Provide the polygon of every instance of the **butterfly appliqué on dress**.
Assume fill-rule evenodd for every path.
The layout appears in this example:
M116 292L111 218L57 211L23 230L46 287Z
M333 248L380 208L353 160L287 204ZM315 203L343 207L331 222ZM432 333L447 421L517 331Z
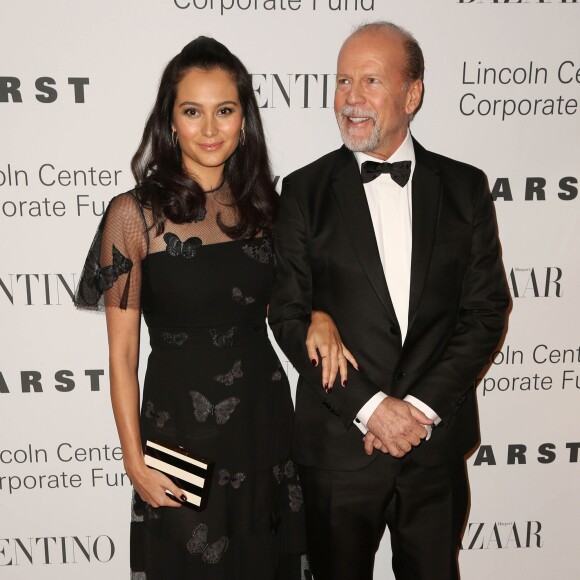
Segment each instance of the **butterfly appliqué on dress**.
M210 329L209 332L212 338L212 342L217 348L228 347L232 347L234 343L234 338L236 327L233 327L222 333L220 333L214 328Z
M303 495L302 490L300 486L296 484L288 484L289 502L290 510L293 512L298 512L303 504Z
M232 290L232 298L235 302L245 306L249 305L255 302L255 298L250 296L244 296L240 288L234 287Z
M191 396L194 409L194 415L197 421L203 423L207 420L210 415L213 414L218 425L223 425L229 420L236 407L240 402L239 397L230 397L214 405L202 394L196 391L190 391Z
M200 238L196 237L189 237L186 241L182 242L178 236L172 233L168 232L164 234L163 238L167 245L166 250L169 255L173 257L183 256L184 258L189 259L194 258L197 253L197 249L202 246L202 242Z
M208 526L205 524L199 524L193 531L191 539L188 540L186 546L188 551L193 555L201 555L202 560L209 564L217 564L227 549L229 542L227 537L223 536L215 542L210 544L207 542L208 532Z
M270 262L273 257L272 244L270 238L266 237L262 237L243 245L243 250L245 254L261 263L266 264L270 263Z
M296 475L296 470L295 465L290 458L286 463L273 466L273 473L274 477L278 483L281 483L285 477L289 479L293 479Z
M98 269L97 278L97 286L99 291L102 292L111 288L116 280L122 275L127 273L131 270L133 263L130 259L124 256L113 243L112 248L112 254L113 260L112 264Z
M246 479L246 475L242 472L238 472L232 475L230 475L229 471L225 469L221 469L218 474L218 484L223 487L229 483L235 489L239 489L241 485Z
M147 401L145 407L145 415L147 419L152 419L155 425L159 428L163 428L165 424L170 418L170 414L166 411L156 411L154 405L151 401Z
M232 386L236 378L240 378L243 376L243 372L241 368L241 360L236 360L233 365L231 370L223 374L219 374L214 376L214 380L222 383L227 386Z
M187 334L183 332L176 333L168 332L163 332L161 335L162 339L166 344L174 346L182 346L188 338Z

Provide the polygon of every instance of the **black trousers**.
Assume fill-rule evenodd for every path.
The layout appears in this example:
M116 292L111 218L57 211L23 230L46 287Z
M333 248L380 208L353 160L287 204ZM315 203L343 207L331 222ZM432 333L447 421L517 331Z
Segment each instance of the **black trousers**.
M392 565L397 580L455 580L459 578L457 559L460 539L468 507L468 486L464 458L453 463L435 467L426 467L415 463L407 456L400 460L381 453L370 465L359 471L331 471L301 466L300 473L306 511L308 552L311 567L315 580L372 580L375 555L386 527L389 527L393 558Z

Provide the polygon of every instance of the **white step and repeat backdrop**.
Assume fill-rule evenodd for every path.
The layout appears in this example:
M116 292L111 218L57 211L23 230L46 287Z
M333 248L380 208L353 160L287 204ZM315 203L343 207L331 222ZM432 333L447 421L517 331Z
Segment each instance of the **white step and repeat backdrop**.
M201 34L214 36L241 57L251 71L265 123L276 176L283 176L340 144L332 111L335 59L341 42L358 22L387 18L410 29L422 44L427 62L425 103L413 126L414 135L428 148L482 167L488 174L495 201L513 305L507 338L478 387L483 444L468 461L473 501L460 558L464 580L580 578L577 554L579 507L580 277L578 257L580 146L580 3L571 1L412 0L102 0L94 2L32 0L0 3L0 579L127 578L130 485L125 475L109 404L105 323L103 315L75 311L70 298L104 205L113 195L133 187L128 163L137 145L164 64L192 38ZM382 542L375 577L391 578L388 542Z

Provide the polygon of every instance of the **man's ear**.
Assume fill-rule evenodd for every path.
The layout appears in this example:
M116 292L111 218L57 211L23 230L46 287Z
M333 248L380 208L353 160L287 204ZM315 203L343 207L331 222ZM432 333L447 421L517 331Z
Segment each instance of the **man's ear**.
M420 107L422 101L423 91L424 90L423 83L421 79L417 79L411 83L407 91L406 109L407 115L413 115Z

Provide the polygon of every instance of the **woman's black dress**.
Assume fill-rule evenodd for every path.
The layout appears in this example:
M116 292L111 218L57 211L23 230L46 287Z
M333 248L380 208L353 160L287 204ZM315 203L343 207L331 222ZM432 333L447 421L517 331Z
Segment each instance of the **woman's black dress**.
M140 424L143 444L148 438L183 447L216 462L207 508L199 513L188 507L152 509L134 493L131 530L131 567L134 579L263 579L310 578L304 553L302 494L289 453L293 419L293 409L288 380L267 336L265 320L272 282L274 262L270 237L241 240L229 240L217 226L215 215L220 210L224 222L233 209L208 196L206 218L196 223L178 225L168 222L162 235L156 236L151 217L130 192L116 197L109 205L89 254L77 295L79 306L98 308L103 305L121 308L140 308L149 330L151 348L143 390Z

